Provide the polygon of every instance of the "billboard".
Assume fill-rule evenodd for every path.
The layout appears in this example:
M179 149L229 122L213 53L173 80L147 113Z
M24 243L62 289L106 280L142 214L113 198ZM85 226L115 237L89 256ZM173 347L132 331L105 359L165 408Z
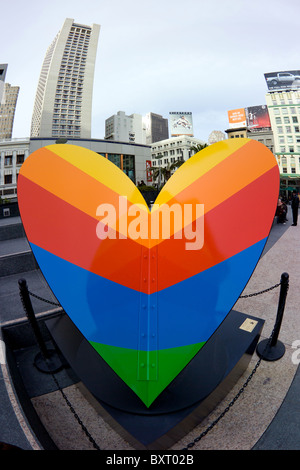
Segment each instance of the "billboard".
M170 133L172 137L175 136L185 135L189 136L193 136L193 130L192 113L190 112L169 112L169 117Z
M246 120L245 109L243 108L238 108L240 109L236 109L228 111L228 115L229 125L230 128L234 128L245 127L246 125Z
M258 106L254 106L245 108L247 127L249 131L255 131L260 129L264 129L271 128L271 125L267 106L265 105L262 105Z
M300 70L293 70L291 71L287 71L268 73L264 74L269 91L280 90L295 88L300 88Z

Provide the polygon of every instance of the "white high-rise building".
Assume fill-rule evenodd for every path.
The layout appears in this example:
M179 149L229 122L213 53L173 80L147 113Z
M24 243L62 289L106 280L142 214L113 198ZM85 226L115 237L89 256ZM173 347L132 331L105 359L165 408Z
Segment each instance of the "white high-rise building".
M119 142L128 142L140 144L146 144L146 131L142 116L135 113L129 116L126 115L124 111L118 111L118 113L105 120L105 139L114 141Z
M91 123L94 70L100 26L94 23L91 27L75 23L73 19L66 19L62 28L48 49L42 66L36 94L31 127L31 137L64 137L91 138Z

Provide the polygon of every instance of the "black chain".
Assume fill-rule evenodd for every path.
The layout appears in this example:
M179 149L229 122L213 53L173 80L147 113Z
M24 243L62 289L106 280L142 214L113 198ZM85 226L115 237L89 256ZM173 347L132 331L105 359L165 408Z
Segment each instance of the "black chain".
M51 372L49 367L49 371L57 387L65 401L70 410L86 435L93 446L96 450L101 450L100 448L91 435L76 412L73 406L64 392L59 383L53 372ZM43 298L29 291L27 292L32 296L49 304L60 306L60 304ZM44 358L47 365L48 366L47 358Z
M51 301L43 298L29 291L28 290L29 295L30 295L35 298L49 304L51 304L56 306L60 306L60 304L56 302Z
M187 450L191 448L210 432L214 427L226 414L242 394L250 382L252 378L256 372L263 358L264 354L266 350L270 344L276 328L276 324L266 344L262 354L258 360L255 366L245 382L241 388L235 396L230 402L224 410L205 430L197 437L184 448L180 450Z
M275 285L264 290L260 291L259 292L246 295L243 295L238 298L247 298L256 296L270 291L280 286L281 284L281 282L277 283L279 284L275 284Z
M68 406L70 410L79 424L93 446L96 450L101 450L100 448L91 435L76 412L73 406L64 392L60 386L60 385L57 379L54 374L55 373L51 373L51 374L58 389L62 395Z

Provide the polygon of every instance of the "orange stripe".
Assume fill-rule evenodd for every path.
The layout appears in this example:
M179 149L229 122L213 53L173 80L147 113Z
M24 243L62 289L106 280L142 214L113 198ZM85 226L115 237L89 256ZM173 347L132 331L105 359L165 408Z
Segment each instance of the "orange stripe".
M21 175L18 180L18 192L20 209L28 241L76 265L120 284L139 291L141 282L140 263L142 246L129 239L110 239L100 240L96 235L97 221L91 217L58 198ZM143 286L144 290L147 294L147 286Z
M157 290L161 290L182 281L219 263L231 257L268 236L276 209L276 197L274 197L274 189L277 194L279 175L278 168L274 167L252 183L212 210L204 216L204 247L200 250L186 250L186 239L171 239L165 241L158 246L158 254L159 276Z
M115 192L104 184L98 181L45 148L43 148L35 159L28 160L28 164L24 170L19 174L26 177L46 190L92 217L96 220L100 220L96 213L97 209L100 204L109 204L116 210L116 225L113 224L113 219L110 225L112 229L119 231L127 237L127 224L136 219L138 213L143 225L148 225L149 219L149 213L146 201L144 206L132 204L128 199L122 198L123 209L127 208L126 215L120 214L119 210L120 196L126 196L130 197L130 194L120 195ZM143 245L148 246L148 240L139 239L135 241Z
M171 188L169 185L169 192L170 198L168 204L170 206L175 203L184 204L196 204L205 203L204 209L206 214L211 210L254 181L272 168L278 166L272 153L266 149L266 153L262 156L261 149L261 143L257 149L257 141L250 141L206 173L202 175L196 180L179 193L171 195ZM179 177L180 168L172 177ZM159 196L156 201L159 202Z

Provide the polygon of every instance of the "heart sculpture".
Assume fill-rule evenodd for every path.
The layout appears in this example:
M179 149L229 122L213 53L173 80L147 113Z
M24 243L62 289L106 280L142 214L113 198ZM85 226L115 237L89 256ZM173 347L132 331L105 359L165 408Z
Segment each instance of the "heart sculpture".
M64 144L51 145L36 151L27 158L21 169L18 180L18 197L20 212L27 237L39 266L54 294L76 326L99 354L148 407L203 347L229 313L244 289L256 266L266 242L275 214L279 188L279 171L274 155L263 145L251 139L235 139L220 142L206 148L186 161L168 181L159 194L151 212L137 187L119 168L105 158L85 148Z

